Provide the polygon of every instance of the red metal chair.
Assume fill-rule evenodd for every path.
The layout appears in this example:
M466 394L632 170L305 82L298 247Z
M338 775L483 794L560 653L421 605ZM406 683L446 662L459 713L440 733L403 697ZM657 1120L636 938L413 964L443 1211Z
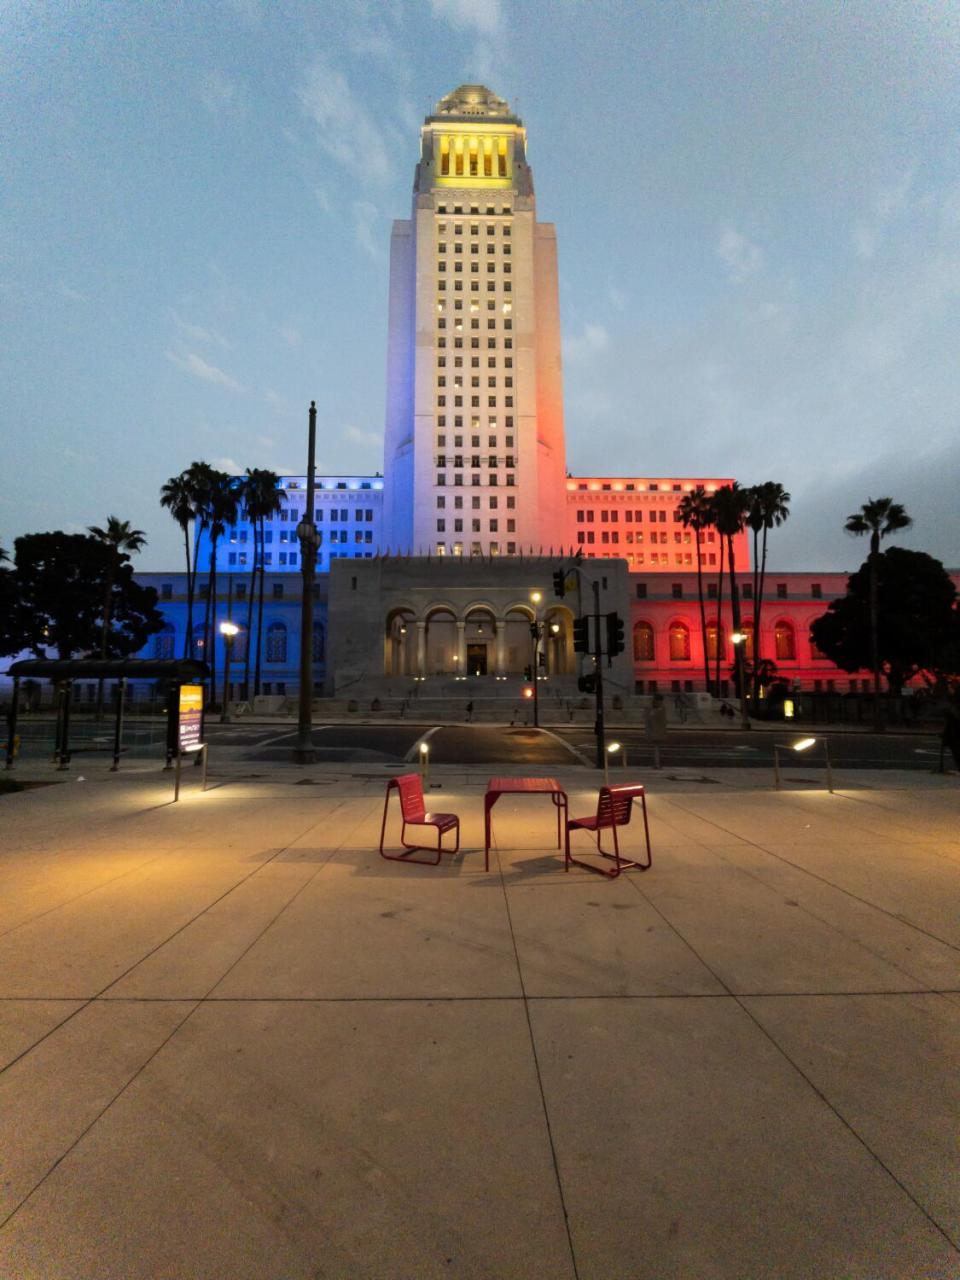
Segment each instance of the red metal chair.
M601 875L614 878L623 870L633 868L646 870L652 865L652 857L644 787L639 784L624 784L613 786L603 786L600 790L596 814L581 818L568 819L566 824L565 871L573 863ZM639 799L642 805L647 857L646 862L624 859L620 854L618 830L630 823L633 799ZM609 869L586 862L570 855L570 830L586 830L594 833L599 854L615 863L614 867ZM604 829L612 829L614 850L611 854L602 848L601 834Z
M384 859L433 865L439 864L443 853L454 855L459 851L460 829L459 817L455 814L426 812L425 808L422 781L418 774L412 773L391 778L387 782L379 851ZM402 822L401 837L404 853L392 854L384 851L384 840L391 793L395 788L399 795ZM405 837L407 825L435 827L437 831L437 845L407 844ZM456 846L452 849L443 849L442 844L443 833L451 829L456 829ZM420 851L435 852L436 857L420 859L409 855Z

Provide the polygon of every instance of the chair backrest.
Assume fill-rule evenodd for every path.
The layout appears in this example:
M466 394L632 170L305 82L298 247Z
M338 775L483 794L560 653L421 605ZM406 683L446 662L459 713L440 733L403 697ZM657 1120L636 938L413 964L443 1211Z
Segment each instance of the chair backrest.
M399 793L403 820L412 823L417 823L425 814L425 804L420 774L412 773L391 778L387 786L395 786Z
M640 784L622 784L613 786L605 786L600 789L597 816L597 828L619 827L627 825L631 818L633 798L644 795L644 787Z

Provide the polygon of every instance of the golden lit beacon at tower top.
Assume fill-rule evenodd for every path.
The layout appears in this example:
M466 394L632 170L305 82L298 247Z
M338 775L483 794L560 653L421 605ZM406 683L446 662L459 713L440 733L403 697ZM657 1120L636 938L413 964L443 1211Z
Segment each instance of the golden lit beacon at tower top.
M515 170L525 170L526 135L521 120L513 114L507 102L482 85L462 85L439 101L433 115L426 118L422 131L421 171L418 177L418 190L448 187L491 189L511 187L514 183Z

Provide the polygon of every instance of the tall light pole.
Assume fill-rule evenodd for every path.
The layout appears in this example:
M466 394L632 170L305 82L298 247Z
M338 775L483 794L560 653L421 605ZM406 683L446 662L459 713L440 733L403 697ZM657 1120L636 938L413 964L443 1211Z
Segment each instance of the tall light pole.
M230 668L234 638L239 633L239 627L228 619L220 622L219 629L224 640L225 651L223 696L220 719L220 723L230 723Z
M313 656L313 592L318 538L315 523L315 460L316 438L316 404L311 400L309 414L306 510L296 532L300 541L302 582L299 681L299 709L297 742L294 754L296 762L303 764L316 762L316 755L312 742Z
M740 702L740 711L741 729L751 729L747 708L745 681L745 668L744 653L747 637L745 633L737 631L731 635L731 640L734 646L736 675L739 686Z
M543 595L537 590L530 594L530 599L534 607L534 620L531 624L531 637L533 641L533 664L532 668L533 684L534 718L534 726L539 728L539 697L538 693L539 679L539 650L542 633L542 624L537 616L538 608Z

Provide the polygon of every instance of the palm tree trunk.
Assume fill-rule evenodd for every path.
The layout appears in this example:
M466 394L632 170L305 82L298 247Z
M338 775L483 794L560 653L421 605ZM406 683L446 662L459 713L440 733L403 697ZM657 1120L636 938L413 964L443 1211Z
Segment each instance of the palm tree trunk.
M243 697L246 702L250 697L250 678L251 656L252 628L258 557L257 523L255 519L252 523L253 540L252 563L247 605L246 636L244 659Z
M871 548L869 567L869 607L874 693L873 702L875 732L882 732L884 727L881 711L880 692L879 620L878 615L878 553Z
M732 623L734 632L742 634L739 588L736 578L734 542L732 535L728 535L728 558L731 600ZM734 647L736 676L741 704L741 723L743 728L750 728L746 708L745 667L745 641L742 641Z
M702 647L705 681L705 689L709 694L711 687L709 661L707 650L707 630L702 571L702 553L700 541L701 534L699 530L694 530L697 541L697 568L699 607L700 611Z
M210 588L208 595L211 616L209 660L211 664L211 677L209 689L209 699L211 704L216 701L217 677L217 636L216 623L217 603L216 599L217 585L217 568L218 538L211 537Z
M753 647L752 661L753 665L752 688L752 697L755 705L759 697L760 681L760 663L761 657L759 631L760 596L759 531L754 528L753 533Z
M724 540L723 535L719 535L719 550L720 558L718 580L717 618L716 637L715 690L716 696L720 697L720 676L723 645L722 610L724 566Z
M191 565L189 531L189 527L186 523L183 528L186 564L187 610L184 657L193 658L193 613L194 581L191 571Z
M254 690L255 696L259 696L261 689L262 630L264 599L265 562L265 540L264 536L265 526L265 519L260 520L260 530L261 550L260 555L258 605L256 656Z

